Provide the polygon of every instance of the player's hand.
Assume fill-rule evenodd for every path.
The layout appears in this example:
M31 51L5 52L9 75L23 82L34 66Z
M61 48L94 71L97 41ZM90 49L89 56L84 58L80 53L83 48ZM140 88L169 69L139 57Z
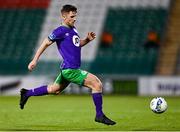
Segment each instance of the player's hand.
M88 33L87 37L89 41L91 41L95 39L96 38L96 34L93 32L88 32Z
M37 62L33 60L29 63L28 67L29 71L32 71L36 66Z

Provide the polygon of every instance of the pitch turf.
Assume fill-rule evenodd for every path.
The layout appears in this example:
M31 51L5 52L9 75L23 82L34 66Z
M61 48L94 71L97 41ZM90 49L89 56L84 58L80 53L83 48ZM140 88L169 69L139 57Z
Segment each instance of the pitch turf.
M124 96L104 96L104 110L107 116L111 118L118 123L114 126L108 126L94 122L94 116L95 112L93 103L90 96L80 96L63 95L59 96L52 96L34 97L30 98L26 105L24 110L19 109L19 97L10 97L0 96L0 131L12 131L14 130L23 131L27 130L32 131L53 131L60 130L77 131L124 131L128 130L130 131L134 130L139 131L151 131L162 130L167 131L180 130L180 97L166 97L168 104L168 109L165 113L161 114L154 114L149 108L149 103L152 97L146 97Z

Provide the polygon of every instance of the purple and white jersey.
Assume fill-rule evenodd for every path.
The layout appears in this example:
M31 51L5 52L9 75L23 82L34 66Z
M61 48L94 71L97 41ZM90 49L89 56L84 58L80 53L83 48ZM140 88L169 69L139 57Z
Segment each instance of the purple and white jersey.
M81 53L80 38L77 31L75 27L71 27L61 26L53 30L53 31L48 37L50 40L57 43L58 50L61 55L63 59L63 61L61 65L61 68L64 69L70 68L71 69L78 69L80 67L81 63Z

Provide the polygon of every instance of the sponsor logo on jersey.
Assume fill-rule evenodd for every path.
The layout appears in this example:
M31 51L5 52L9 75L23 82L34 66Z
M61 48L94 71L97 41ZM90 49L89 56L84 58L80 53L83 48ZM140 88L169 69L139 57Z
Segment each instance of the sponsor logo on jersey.
M73 39L73 44L77 47L81 46L80 45L80 40L79 36L75 35L74 35L72 39Z

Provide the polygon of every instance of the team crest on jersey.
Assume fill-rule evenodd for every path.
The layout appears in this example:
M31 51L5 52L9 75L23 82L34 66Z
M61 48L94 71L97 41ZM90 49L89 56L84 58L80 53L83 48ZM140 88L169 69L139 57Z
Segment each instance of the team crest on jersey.
M79 36L75 35L73 37L73 44L77 47L81 46L80 45L80 40Z
M82 76L83 75L86 75L87 73L87 71L81 71Z

